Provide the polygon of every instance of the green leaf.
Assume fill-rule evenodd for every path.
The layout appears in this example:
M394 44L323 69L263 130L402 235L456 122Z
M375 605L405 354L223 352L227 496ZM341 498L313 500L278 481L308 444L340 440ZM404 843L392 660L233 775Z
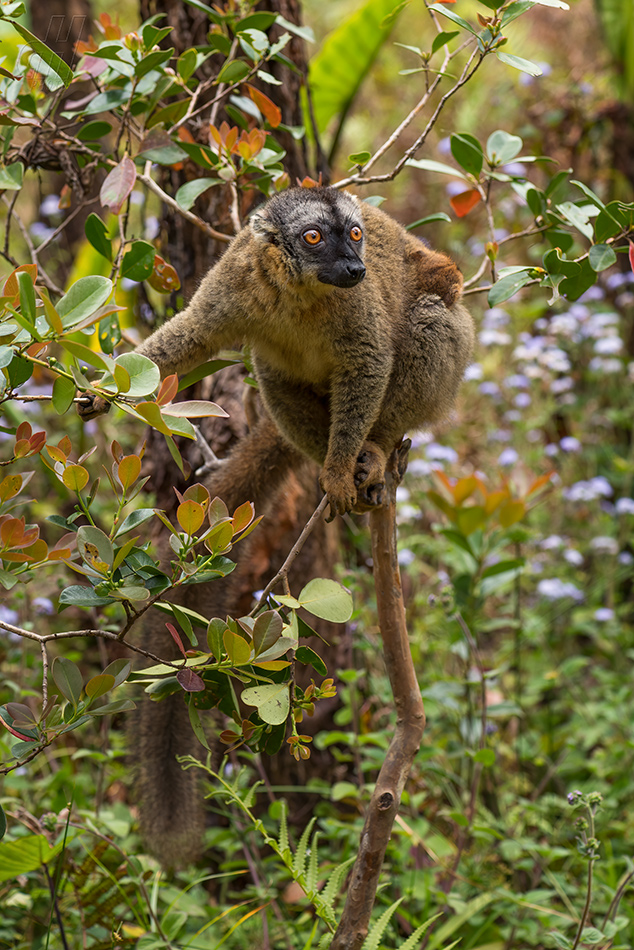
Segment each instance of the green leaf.
M1 805L0 806L0 839L4 838L7 828L7 821L5 813Z
M133 511L126 517L117 530L115 536L117 539L128 532L136 528L150 519L154 516L155 512L154 508L140 508Z
M14 355L14 351L11 347L2 345L4 346L0 346L0 369L7 367L12 362Z
M394 0L368 0L325 38L320 49L309 63L309 78L317 127L322 133L336 116L340 126L351 107L382 46L388 40L393 23L384 24L385 18L394 11ZM335 133L334 147L337 145L338 133Z
M321 618L332 622L343 623L349 620L352 614L353 606L351 594L343 586L331 579L315 578L305 585L298 597L300 604L310 613Z
M62 591L59 598L59 607L60 611L67 606L95 607L113 603L113 598L109 596L103 596L97 595L92 587L77 585L72 585Z
M502 302L511 298L521 288L531 282L533 278L530 275L528 269L506 275L496 282L490 290L487 298L490 307L493 307Z
M245 704L257 707L260 718L265 722L271 725L280 725L286 721L290 710L289 687L287 683L251 687L242 691L241 698Z
M311 648L305 645L300 645L295 652L295 656L298 661L306 665L311 665L316 671L322 675L327 675L328 669L322 658Z
M0 167L0 190L21 190L23 183L24 166L19 161L6 166Z
M238 666L244 665L248 663L251 655L251 646L247 641L237 634L236 634L228 628L223 632L223 640L224 648L232 664Z
M258 616L253 627L253 641L255 657L272 647L278 641L282 634L283 628L283 624L282 619L277 612L271 610L263 613Z
M106 225L102 219L95 213L91 213L88 217L85 224L85 233L88 240L93 247L103 256L108 260L112 262L112 242L107 236L108 230Z
M114 362L106 355L98 353L82 343L78 343L72 340L63 339L59 343L65 350L77 359L89 365L102 370L108 370Z
M371 156L371 152L367 151L361 151L349 155L347 160L353 164L363 166L370 160Z
M482 148L478 140L473 136L467 133L453 133L450 138L451 151L453 156L459 164L466 172L478 177L482 169L484 158Z
M83 683L81 672L77 666L70 660L64 657L57 656L53 661L51 672L54 681L63 696L75 707L78 705L81 695Z
M66 377L58 376L53 383L52 396L52 401L53 407L58 414L62 415L67 412L73 403L76 391L74 382Z
M587 290L596 283L597 278L596 273L592 268L588 259L584 259L580 264L580 271L577 275L569 277L562 281L559 287L560 292L570 300L576 300Z
M188 181L177 190L175 197L177 204L183 209L188 210L193 206L197 198L212 187L223 183L219 178L201 178Z
M71 82L73 77L72 71L64 61L32 33L19 23L12 21L12 26L23 38L26 42L59 77L67 88Z
M113 289L112 281L102 276L95 275L81 278L72 285L67 293L58 303L56 308L65 329L70 329L87 317L93 315L109 298Z
M378 950L381 943L384 932L396 910L404 898L402 896L392 903L384 912L375 923L371 926L363 945L363 950Z
M461 170L440 162L434 160L422 159L408 159L407 165L424 170L437 172L467 181L465 174Z
M510 134L503 130L496 130L488 137L486 149L487 156L492 165L503 165L513 160L521 151L523 144L523 140L518 136Z
M613 265L617 260L616 254L612 247L605 244L596 244L591 247L589 251L589 262L592 269L596 272L602 271Z
M99 321L97 332L99 343L104 353L108 355L112 355L116 346L120 342L122 335L119 321L117 313L113 313L105 316ZM118 392L127 392L129 388L129 374L120 366L115 366L114 370L114 374L118 387Z
M90 699L95 699L100 697L113 688L115 683L114 675L102 673L91 678L86 684L85 690L87 695Z
M136 66L134 72L136 77L141 78L154 69L156 69L168 61L175 52L174 47L166 50L156 50L151 52L140 61Z
M94 570L104 573L113 566L114 554L112 543L106 534L95 526L89 525L82 525L77 532L77 548L85 563Z
M244 61L235 59L226 61L219 73L216 80L217 83L224 83L231 84L242 81L248 75L250 70L248 65Z
M82 141L95 141L112 132L112 125L108 122L100 120L95 120L87 123L76 133L77 138Z
M13 841L0 841L0 882L7 881L41 867L43 863L49 863L61 849L62 843L52 849L44 835L30 835L17 838Z
M477 35L477 30L461 17L450 9L445 8L443 5L437 4L430 4L429 9L437 13L442 14L473 35Z
M126 370L130 378L130 387L127 391L127 395L134 398L148 396L156 390L160 383L160 372L157 366L151 360L139 353L133 352L123 354L116 359L115 363ZM100 387L109 391L115 392L119 389L114 378L111 374L107 374L100 380Z
M33 283L29 274L24 271L20 271L17 275L17 280L19 288L19 294L21 313L31 326L35 325L36 308L35 295Z
M152 273L154 267L155 249L153 245L144 241L135 241L129 250L124 254L121 266L121 276L139 282L148 278Z
M131 711L136 708L135 703L128 699L123 700L119 700L106 704L95 709L90 709L90 716L94 717L119 714L117 713Z
M516 69L535 77L542 75L542 69L536 64L515 55L496 50L495 54L500 61Z
M591 242L593 235L593 227L589 222L589 215L583 208L571 202L564 202L555 206L556 210L574 227Z
M448 43L452 39L459 35L459 31L444 32L444 31L436 35L432 43L431 50L432 54L436 53L440 48Z
M493 749L487 748L483 748L474 754L474 761L482 764L486 767L494 765L496 757Z
M444 212L438 212L426 216L411 223L406 226L406 230L410 231L420 226L437 221L442 221L451 222L450 216Z

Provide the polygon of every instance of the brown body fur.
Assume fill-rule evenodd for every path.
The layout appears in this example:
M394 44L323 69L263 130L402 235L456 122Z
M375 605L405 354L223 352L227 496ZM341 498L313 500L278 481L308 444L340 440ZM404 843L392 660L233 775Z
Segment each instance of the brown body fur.
M332 513L343 513L357 504L357 492L372 501L371 487L382 483L386 458L405 432L437 421L450 412L473 346L473 323L459 299L463 279L454 263L444 255L428 249L382 211L330 188L294 190L275 197L235 239L223 257L207 274L188 307L152 335L137 351L156 361L163 375L186 372L237 341L249 343L263 400L283 435L296 447L322 465L321 484L328 493ZM334 213L345 222L358 222L365 235L357 256L367 268L365 279L353 286L332 286L306 259L306 248L299 249L302 229Z

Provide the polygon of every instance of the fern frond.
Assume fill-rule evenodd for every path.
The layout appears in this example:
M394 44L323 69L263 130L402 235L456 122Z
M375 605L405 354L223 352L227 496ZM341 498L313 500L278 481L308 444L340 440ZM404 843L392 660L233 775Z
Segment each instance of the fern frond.
M306 858L310 836L317 817L313 817L304 830L301 837L294 856L293 867L294 874L298 876L305 874Z
M396 910L404 898L402 897L394 902L379 918L372 926L363 944L362 950L378 950L383 934Z

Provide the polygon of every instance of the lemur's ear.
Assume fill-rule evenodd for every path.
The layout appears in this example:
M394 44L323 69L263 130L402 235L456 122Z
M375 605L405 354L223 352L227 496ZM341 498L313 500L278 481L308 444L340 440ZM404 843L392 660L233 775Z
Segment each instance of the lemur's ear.
M271 240L278 230L274 224L270 221L264 213L255 213L250 220L252 230L255 236L262 240Z

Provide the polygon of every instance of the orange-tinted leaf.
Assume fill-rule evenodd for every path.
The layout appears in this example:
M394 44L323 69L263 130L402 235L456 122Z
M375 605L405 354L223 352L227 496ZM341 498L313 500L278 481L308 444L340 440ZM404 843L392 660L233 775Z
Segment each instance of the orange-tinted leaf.
M526 511L526 507L523 501L517 500L510 500L499 508L497 516L501 526L506 528L519 521L524 517Z
M140 474L141 470L141 462L137 455L130 455L124 457L118 465L117 473L123 487L126 490L136 481Z
M22 488L23 480L21 475L9 475L4 478L0 485L0 502L4 502L17 495Z
M25 519L12 518L10 517L1 524L0 529L0 541L4 547L14 547L20 544L24 537L25 533Z
M450 204L455 213L459 217L465 217L481 200L480 192L476 189L471 189L454 196L450 198Z
M29 440L29 454L31 455L39 453L46 443L46 432L41 431L32 435Z
M255 511L253 504L247 501L238 507L234 512L232 522L234 533L240 532L243 530L250 524L254 517Z
M205 508L200 504L190 499L188 499L178 506L177 511L177 519L182 529L189 535L193 535L201 526L205 517Z
M48 547L44 539L38 538L34 543L24 549L24 554L26 554L31 561L38 562L46 560L48 556Z
M49 454L53 460L60 463L65 464L67 460L67 456L56 446L48 445L47 450Z
M71 207L72 193L72 189L69 185L65 184L61 190L58 206L60 210L66 210Z
M178 389L178 375L174 374L168 376L162 381L155 401L160 406L170 403L177 393Z
M18 427L16 431L16 442L20 440L26 440L30 439L32 432L32 427L28 422L24 421Z
M277 128L281 122L282 118L281 111L278 106L261 91L248 84L245 84L247 90L250 97L267 120L272 128Z
M136 179L136 167L133 161L127 155L112 169L102 184L100 192L100 199L102 206L110 209L117 215L133 189Z
M83 466L72 464L65 469L62 475L62 480L66 487L73 491L78 492L84 489L89 479L89 473Z
M453 493L456 503L460 504L472 494L478 486L477 480L472 476L459 479L453 488Z
M29 453L29 447L30 449L29 441L25 439L22 439L15 442L14 451L14 456L17 458L21 458L27 456Z
M182 497L182 501L191 500L203 506L204 510L206 511L210 502L210 496L209 492L205 486L197 482L196 484L189 486Z
M72 445L69 435L64 435L57 444L57 446L64 454L67 458L69 456L72 450Z
M148 283L156 290L161 293L171 293L180 289L180 281L176 271L170 264L166 263L162 257L155 255L154 268L152 273L148 279Z
M508 490L499 490L488 493L485 498L484 505L487 515L491 515L503 502L509 498L509 494Z
M552 471L544 475L540 476L532 483L527 492L527 496L532 494L537 491L543 487L553 478L554 472Z
M19 287L16 275L20 272L24 272L28 273L34 285L37 277L37 266L33 264L27 264L21 265L12 272L7 279L4 285L3 292L3 296L16 297L19 295Z

